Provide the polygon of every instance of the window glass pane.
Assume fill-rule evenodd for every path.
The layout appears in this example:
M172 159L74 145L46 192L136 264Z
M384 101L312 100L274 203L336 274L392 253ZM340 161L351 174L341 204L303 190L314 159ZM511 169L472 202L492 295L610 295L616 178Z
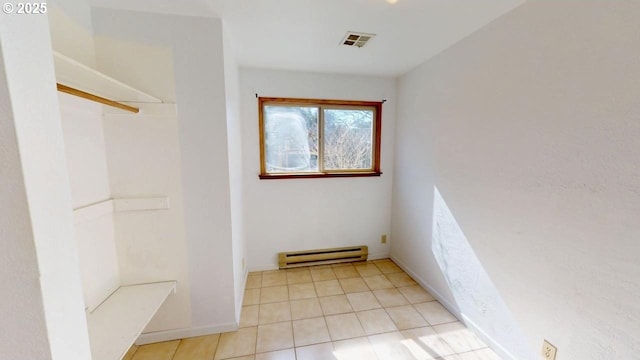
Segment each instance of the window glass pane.
M373 110L361 109L363 110L347 109L324 109L324 166L325 170L372 169L373 141L373 121L374 115Z
M265 165L267 173L306 172L318 172L318 107L280 106L264 106L264 114Z

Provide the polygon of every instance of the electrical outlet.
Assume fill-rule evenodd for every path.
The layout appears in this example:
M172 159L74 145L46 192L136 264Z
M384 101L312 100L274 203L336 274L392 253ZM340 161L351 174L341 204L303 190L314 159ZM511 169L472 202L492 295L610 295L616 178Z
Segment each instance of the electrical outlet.
M387 242L387 236L388 235L385 234L381 235L381 242L382 244L386 244Z
M557 348L546 340L544 340L543 343L542 351L542 355L544 360L555 360L556 356Z

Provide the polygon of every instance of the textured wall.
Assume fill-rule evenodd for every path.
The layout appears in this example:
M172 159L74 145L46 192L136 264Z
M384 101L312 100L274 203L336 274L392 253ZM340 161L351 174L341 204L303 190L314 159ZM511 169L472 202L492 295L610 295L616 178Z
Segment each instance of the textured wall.
M437 188L434 189L432 252L454 298L455 304L464 320L471 326L480 330L481 337L492 339L496 344L500 354L508 358L517 359L521 358L534 359L533 353L527 344L520 328L513 318L508 308L475 254L466 237ZM502 344L508 345L508 350ZM516 358L513 354L520 354Z
M640 93L640 40L640 2L568 1L557 2L531 1L519 7L401 78L398 84L399 107L393 216L393 254L450 302L456 303L431 253L433 196L428 193L436 186L524 334L531 349L538 350L544 337L558 346L561 359L634 359L640 351L639 258L640 176L640 108L637 103ZM509 350L518 348L513 344L503 343ZM516 357L526 359L526 354L515 352Z

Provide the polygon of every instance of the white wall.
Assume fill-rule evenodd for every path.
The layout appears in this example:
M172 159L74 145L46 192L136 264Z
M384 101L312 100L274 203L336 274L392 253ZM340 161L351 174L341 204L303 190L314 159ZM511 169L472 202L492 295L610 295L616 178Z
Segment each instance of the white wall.
M224 61L227 127L229 176L231 204L231 211L233 251L234 280L236 311L236 319L239 324L241 312L247 271L246 262L246 247L244 235L244 209L243 186L242 141L242 126L239 111L239 68L235 56L235 50L228 31L223 22Z
M73 208L77 209L106 200L111 197L103 128L102 106L67 94L59 93L58 95L65 148L65 155L71 188ZM113 215L109 213L98 217L75 221L75 236L78 248L85 306L92 310L105 300L119 285L119 269L116 251Z
M236 328L234 286L231 215L224 78L222 27L220 19L151 14L145 13L93 8L94 33L99 37L105 37L124 42L139 43L146 46L171 48L175 86L175 93L178 110L177 132L179 161L180 165L179 176L182 182L187 256L183 261L179 256L171 260L180 263L172 266L185 266L189 275L189 289L191 313L191 327L182 330L160 333L152 340L157 340L230 330ZM155 169L160 169L163 159L156 159ZM109 71L118 68L110 65ZM167 76L163 72L156 76Z
M433 256L431 246L434 186L438 188L469 242L523 332L530 347L537 352L544 337L558 346L560 359L633 359L640 350L640 312L638 279L640 275L639 255L640 177L638 108L640 65L637 60L640 8L637 2L528 2L407 74L398 80L399 111L393 213L393 255L448 301L455 302ZM519 359L532 358L512 343L501 343Z
M244 180L244 225L249 268L255 270L277 268L277 252L357 245L368 245L371 257L386 257L389 252L389 242L384 245L380 243L380 235L390 233L391 188L393 173L393 145L395 121L395 83L393 79L382 78L265 70L243 68L240 72L240 94L242 125ZM363 100L388 100L383 106L382 123L381 168L383 173L382 177L258 180L260 166L258 120L258 104L255 93L263 97L283 97Z
M14 119L5 71L4 60L3 52L7 51L0 47L0 200L5 205L0 208L0 283L6 291L0 304L0 316L3 320L0 324L0 357L9 359L23 358L51 359L40 286L37 256L30 221L21 163L15 130Z
M47 2L47 16L49 19L52 46L54 50L74 59L90 67L95 67L95 58L90 7L86 1L82 0L51 0Z
M65 150L71 187L72 200L74 209L86 206L110 198L110 192L108 172L106 159L105 144L102 121L102 105L59 92L58 97L60 105L62 125L65 137Z
M1 64L0 109L1 118L0 127L0 174L0 194L4 206L0 218L0 242L3 248L0 270L4 292L0 307L2 317L0 335L0 359L90 359L90 351L83 305L77 250L73 232L72 204L66 165L51 51L51 44L48 21L46 15L31 15L27 17L2 14L0 24Z

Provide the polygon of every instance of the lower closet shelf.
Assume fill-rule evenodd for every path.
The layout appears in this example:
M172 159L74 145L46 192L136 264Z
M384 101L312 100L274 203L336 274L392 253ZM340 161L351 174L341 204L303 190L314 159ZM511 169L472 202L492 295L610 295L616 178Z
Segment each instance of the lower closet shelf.
M163 282L124 286L119 288L91 313L86 314L93 360L117 360L122 358L169 295L176 290L176 280Z

